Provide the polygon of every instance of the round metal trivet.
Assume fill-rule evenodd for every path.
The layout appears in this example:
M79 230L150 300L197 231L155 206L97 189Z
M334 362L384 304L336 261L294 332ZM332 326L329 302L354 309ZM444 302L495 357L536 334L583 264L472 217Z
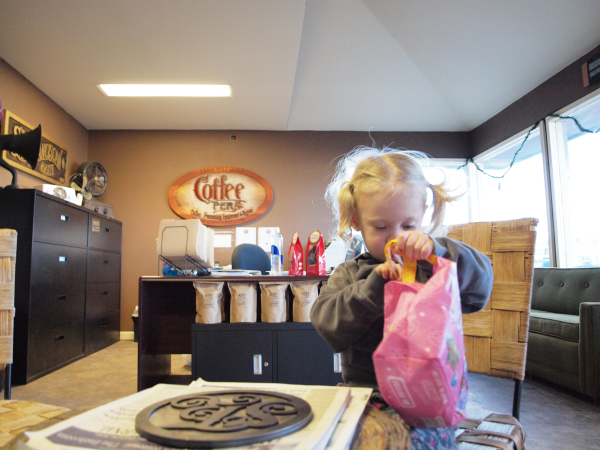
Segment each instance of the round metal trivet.
M143 437L150 441L168 446L182 448L216 448L240 446L275 439L292 433L302 428L310 422L313 416L310 405L304 400L294 396L275 392L247 390L243 391L218 391L190 394L160 401L139 412L136 418L136 431Z

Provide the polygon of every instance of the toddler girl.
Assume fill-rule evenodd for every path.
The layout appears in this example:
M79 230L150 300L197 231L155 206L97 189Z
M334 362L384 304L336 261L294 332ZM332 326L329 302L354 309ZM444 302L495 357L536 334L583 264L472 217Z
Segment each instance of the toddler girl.
M427 156L414 152L359 147L341 160L326 195L331 204L338 223L338 234L349 243L353 230L361 232L367 252L337 267L322 290L311 311L311 321L320 334L335 352L341 352L343 380L348 385L374 388L374 398L377 398L378 390L372 355L382 339L384 319L383 310L384 286L389 278L390 270L384 253L385 243L395 238L398 242L394 251L403 252L405 258L423 260L433 253L456 262L463 314L475 312L484 307L491 292L492 274L490 259L465 244L446 238L433 238L429 235L442 225L446 202L453 200L443 183L431 186L425 178L419 159ZM411 429L411 448L455 448L453 427L438 429ZM423 261L418 261L416 280L423 283L432 276L432 265ZM432 218L426 234L421 229L426 210L428 195L432 204Z

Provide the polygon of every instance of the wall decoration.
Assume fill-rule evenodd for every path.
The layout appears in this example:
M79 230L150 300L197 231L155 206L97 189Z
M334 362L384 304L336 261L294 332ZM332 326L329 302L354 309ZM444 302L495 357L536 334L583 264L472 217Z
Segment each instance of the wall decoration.
M179 179L171 186L168 196L170 205L174 212L184 219L200 219L205 226L232 226L244 223L255 219L266 212L273 200L273 191L267 181L257 174L246 169L227 166L198 169L185 175Z
M2 159L12 166L19 170L44 180L50 183L64 185L66 180L67 150L61 147L42 135L39 157L36 167L32 168L26 160L19 155L6 151L2 151ZM20 134L28 132L35 128L8 111L4 111L4 118L2 119L1 134Z

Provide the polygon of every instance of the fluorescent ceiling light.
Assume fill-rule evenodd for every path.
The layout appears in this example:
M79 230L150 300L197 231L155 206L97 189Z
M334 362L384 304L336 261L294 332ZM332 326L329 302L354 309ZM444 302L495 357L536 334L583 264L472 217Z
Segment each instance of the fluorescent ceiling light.
M174 85L164 84L99 84L98 87L105 95L112 97L114 96L119 97L228 97L232 95L231 88L229 85L188 85L178 84Z

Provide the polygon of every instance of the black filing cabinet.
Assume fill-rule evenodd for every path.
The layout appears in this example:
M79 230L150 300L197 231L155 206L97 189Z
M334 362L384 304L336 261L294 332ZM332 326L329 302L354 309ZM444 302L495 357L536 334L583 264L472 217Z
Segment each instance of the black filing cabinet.
M25 384L117 341L119 337L121 234L121 222L97 214L87 209L33 189L14 190L2 189L0 193L0 228L16 229L18 233L17 242L13 363L13 383Z
M88 355L104 348L118 341L120 333L120 285L121 263L121 224L109 218L90 213L89 242L87 273L86 311L85 320L85 354Z

